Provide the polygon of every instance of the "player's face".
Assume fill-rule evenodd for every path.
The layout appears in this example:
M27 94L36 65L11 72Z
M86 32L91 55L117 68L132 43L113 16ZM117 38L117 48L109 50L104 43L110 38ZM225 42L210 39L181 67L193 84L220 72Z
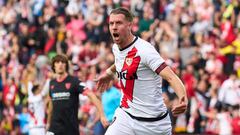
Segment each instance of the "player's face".
M127 36L129 36L131 31L131 27L130 29L131 24L130 22L126 20L125 16L122 14L111 14L109 18L109 27L112 38L115 43L119 45L124 45L124 43L126 43Z
M59 61L54 63L55 72L58 74L62 74L66 73L66 65L67 67L66 63L62 62L63 61Z

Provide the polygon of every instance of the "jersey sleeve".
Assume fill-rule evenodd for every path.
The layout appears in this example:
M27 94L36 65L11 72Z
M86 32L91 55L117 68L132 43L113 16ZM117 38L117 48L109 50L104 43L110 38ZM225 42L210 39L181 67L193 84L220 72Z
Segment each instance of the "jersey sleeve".
M142 54L143 62L144 64L150 68L155 72L158 74L167 66L164 60L152 45L147 45L146 49L144 49Z
M77 84L76 88L78 93L83 93L84 90L86 86L86 84L81 81L78 79L77 78L77 83L75 84Z

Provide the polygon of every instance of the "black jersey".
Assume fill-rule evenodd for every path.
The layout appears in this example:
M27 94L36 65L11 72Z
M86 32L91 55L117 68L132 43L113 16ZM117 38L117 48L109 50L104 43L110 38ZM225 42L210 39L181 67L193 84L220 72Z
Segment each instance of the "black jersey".
M78 117L79 98L79 94L83 92L84 87L85 86L81 85L81 81L76 77L74 77L69 75L61 82L59 82L55 79L50 82L50 89L49 93L52 100L53 108L51 120L51 124L49 130L49 131L54 133L54 135L79 135L79 128Z

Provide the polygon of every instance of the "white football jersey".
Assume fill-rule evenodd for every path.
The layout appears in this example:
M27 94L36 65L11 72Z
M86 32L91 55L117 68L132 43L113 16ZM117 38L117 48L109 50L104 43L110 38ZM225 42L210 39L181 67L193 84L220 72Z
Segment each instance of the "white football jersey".
M40 128L45 127L45 105L43 97L48 93L49 88L49 84L50 80L47 80L40 94L36 95L33 94L32 91L33 84L30 81L28 84L28 105L30 117L29 128Z
M152 117L156 117L163 113L165 113L167 109L163 101L162 94L162 79L159 75L160 71L167 66L163 59L153 46L149 42L145 41L138 37L136 37L132 43L126 48L121 51L117 45L118 44L114 44L112 49L115 57L115 64L119 81L120 81L122 93L121 106L124 110L137 117L145 117L147 118Z

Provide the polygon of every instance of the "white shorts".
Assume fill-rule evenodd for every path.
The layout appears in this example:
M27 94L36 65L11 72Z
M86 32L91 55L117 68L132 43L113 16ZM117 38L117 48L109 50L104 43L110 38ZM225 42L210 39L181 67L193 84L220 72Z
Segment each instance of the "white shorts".
M45 135L46 133L46 131L44 127L40 128L30 128L29 131L29 135Z
M172 130L171 121L169 115L168 115L164 118L160 120L152 122L148 122L140 121L133 119L124 111L120 108L117 108L116 112L115 110L115 119L112 123L108 128L105 134L106 135L172 135Z

